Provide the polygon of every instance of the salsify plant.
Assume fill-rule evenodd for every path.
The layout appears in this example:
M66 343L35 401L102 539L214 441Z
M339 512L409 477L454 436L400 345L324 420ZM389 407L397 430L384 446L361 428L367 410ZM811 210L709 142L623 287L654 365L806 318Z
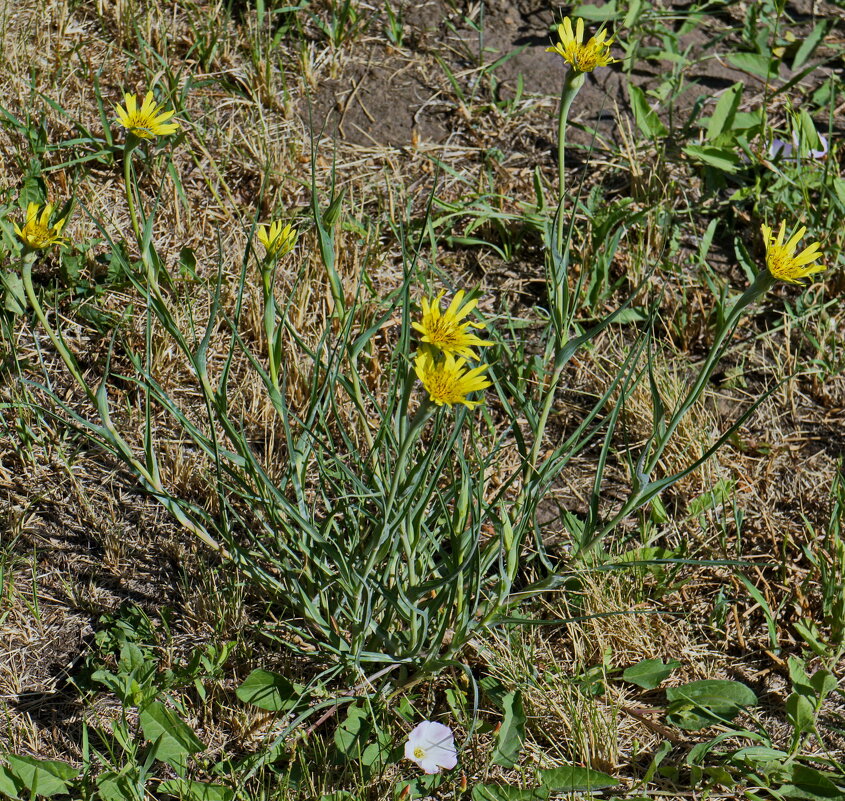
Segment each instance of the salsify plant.
M818 246L794 255L803 230L784 243L784 227L776 239L765 226L767 265L730 310L700 371L675 409L665 410L655 387L646 328L605 388L561 441L550 448L545 434L564 371L577 350L595 340L622 313L627 303L585 330L577 325L585 274L568 275L574 214L566 221L565 196L545 228L548 320L538 346L549 367L537 392L527 393L507 377L512 342L479 315L476 297L459 290L443 308L443 294L423 298L416 312L420 251L401 238L405 280L385 298L362 302L359 291L348 293L335 266L335 229L340 211L337 195L325 211L313 184L313 224L335 307L318 335L306 341L276 296L275 271L297 243L297 229L278 220L254 230L265 251L259 258L251 242L244 252L234 304L223 304L223 259L208 286L209 316L202 331L179 322L194 319L179 307L196 299L180 297L177 283L160 281L163 262L152 243L156 209L141 211L130 162L141 142L176 132L177 124L149 96L139 110L135 98L117 113L128 132L124 152L125 192L140 262L128 264L122 244L100 223L100 229L144 303L144 348L121 342L143 400L145 433L141 447L131 444L111 420L108 363L98 387L91 386L42 311L32 280L32 266L40 251L63 240L64 221L50 222L51 210L30 209L21 229L23 284L37 318L97 414L90 420L53 395L64 416L128 466L144 489L160 501L188 530L244 572L284 619L266 634L323 662L328 672L357 678L384 675L385 668L404 666L408 682L459 662L462 649L485 628L510 618L516 605L565 581L573 560L591 553L624 518L703 462L737 427L723 435L706 454L675 474L656 477L662 455L684 416L700 397L743 312L778 279L796 280L817 270ZM577 525L568 554L546 555L535 513L547 490L574 457L596 442L599 446L589 512ZM642 380L650 381L654 406L654 430L635 465L630 496L609 515L603 507L603 478L625 399ZM191 447L203 455L213 482L216 503L202 506L171 494L160 464L153 421L164 412ZM284 433L284 463L270 465L258 454L231 403L235 360L246 363L256 375ZM161 328L192 375L203 413L187 408L157 379L152 367L153 331ZM256 275L261 280L266 354L258 351L243 337L243 296ZM569 25L561 54L578 70L586 68L582 49L593 47L596 64L610 63L605 38L583 44L583 27L573 34ZM294 359L307 362L305 404L291 402L288 384ZM493 483L504 449L514 444L520 456L518 468ZM478 406L493 396L505 425L485 426ZM362 363L378 360L387 384L377 389L363 378ZM396 338L385 347L379 340L388 322L399 317ZM209 370L211 343L229 343Z

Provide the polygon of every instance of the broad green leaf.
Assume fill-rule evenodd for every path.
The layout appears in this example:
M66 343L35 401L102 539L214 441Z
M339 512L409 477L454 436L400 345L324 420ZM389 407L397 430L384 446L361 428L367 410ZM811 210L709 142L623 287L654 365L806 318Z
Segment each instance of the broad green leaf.
M443 784L445 774L440 773L436 774L421 775L411 780L398 782L394 789L393 798L401 798L416 799L432 796L433 792Z
M741 761L753 763L761 762L759 763L778 762L784 760L789 756L786 752L766 746L751 746L738 750L731 755L731 761Z
M596 790L615 786L619 783L618 780L604 773L590 769L576 766L566 766L564 767L539 771L539 778L543 786L556 793Z
M63 762L47 760L41 760L26 756L7 755L6 759L10 770L14 777L30 792L45 797L68 792L67 782L73 780L78 774L78 770Z
M819 669L810 679L810 683L819 698L822 699L839 686L836 677L830 671L823 669Z
M242 701L269 711L287 711L293 708L299 701L301 694L296 686L280 675L266 670L258 669L251 672L245 680L238 688L236 692L237 697Z
M650 108L643 90L633 84L629 84L628 89L632 110L637 124L641 131L648 137L652 138L668 135L668 130L659 118L655 111Z
M367 713L364 709L355 703L348 708L346 719L337 728L334 735L334 742L339 752L350 759L358 760L364 748L364 742L370 730Z
M392 749L389 745L382 744L375 742L366 746L361 756L361 764L368 769L377 772L381 772L389 760Z
M221 785L208 784L208 783L178 778L162 782L160 786L161 791L177 797L186 801L232 801L235 794L231 788Z
M810 619L804 619L793 624L796 632L801 636L812 651L822 658L827 656L829 650L827 646L822 640L818 627L814 621Z
M665 664L659 659L647 659L627 668L623 673L622 678L626 681L633 683L647 690L654 689L674 671L681 663L677 660L672 660Z
M836 799L840 801L845 795L845 791L839 787L826 775L820 771L800 764L791 764L786 771L786 783L777 789L783 797L788 798L800 799L804 801L815 801L819 799Z
M19 799L18 793L21 787L20 781L4 766L0 765L0 796L6 796L13 799Z
M613 20L621 15L617 8L616 0L608 0L610 1L601 5L589 4L579 6L577 10L577 16L592 21L604 21Z
M521 691L516 690L507 694L503 700L503 706L504 716L492 757L493 764L509 767L513 767L517 764L525 736L525 727L526 717L524 711Z
M801 693L793 692L787 699L785 707L786 711L787 719L797 732L809 732L814 728L815 710L815 706L812 700Z
M3 305L6 310L15 315L24 314L28 307L28 301L26 297L22 279L16 273L10 273L0 272L0 284L3 290Z
M719 99L709 121L706 134L707 138L711 142L724 133L732 131L734 118L742 97L743 87L742 82L737 82L723 93Z
M735 68L758 76L764 78L774 77L778 75L778 64L777 60L771 59L767 54L751 53L746 52L732 54L727 56L727 61Z
M190 727L180 719L176 713L166 707L160 702L152 702L143 709L140 714L140 723L145 739L151 742L159 741L156 752L156 758L162 761L171 763L175 760L181 761L186 755L202 751L205 747Z
M738 682L727 680L702 680L666 690L667 699L670 703L667 713L667 720L685 730L695 730L726 720L733 719L743 707L752 706L757 703L756 695L746 686Z
M625 324L635 322L642 322L648 318L648 314L643 310L639 308L634 307L622 310L616 317L614 322L621 324Z
M127 801L136 797L136 792L133 787L133 777L125 774L119 774L112 771L107 771L96 777L98 797L104 801Z
M542 801L548 798L549 792L547 787L528 788L522 789L508 785L477 784L473 788L471 794L472 801Z
M702 706L715 709L724 706L754 706L758 701L753 691L742 683L730 680L711 679L697 681L676 687L668 688L666 692L668 701L683 700L691 700Z
M726 172L734 172L740 163L739 158L733 149L708 146L689 145L683 148L683 152L695 161L701 162L707 165Z

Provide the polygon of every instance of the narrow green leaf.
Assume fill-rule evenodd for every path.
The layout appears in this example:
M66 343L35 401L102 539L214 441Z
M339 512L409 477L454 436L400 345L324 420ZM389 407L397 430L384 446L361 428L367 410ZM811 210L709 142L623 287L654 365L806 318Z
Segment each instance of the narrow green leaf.
M695 161L703 163L707 165L726 172L734 172L740 163L739 158L733 149L708 146L689 145L683 148L683 152Z
M799 69L813 53L823 39L828 27L828 20L823 20L815 24L813 29L803 40L795 55L791 68L793 71Z

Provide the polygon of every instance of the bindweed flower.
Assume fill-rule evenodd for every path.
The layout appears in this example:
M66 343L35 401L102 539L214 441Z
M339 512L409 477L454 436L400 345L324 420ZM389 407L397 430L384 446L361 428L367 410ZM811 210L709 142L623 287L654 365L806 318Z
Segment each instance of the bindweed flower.
M442 769L450 770L457 765L457 755L455 747L453 734L450 728L442 724L424 720L413 729L405 745L405 757L414 762L427 774L437 774Z
M768 156L771 160L779 157L783 160L795 160L801 152L801 144L797 131L793 133L791 143L778 138L774 139L769 147ZM820 149L809 149L806 156L811 159L818 160L823 159L829 151L829 144L827 139L823 134L817 134Z
M591 72L597 67L608 65L618 60L611 57L609 51L614 39L604 40L607 34L606 30L601 30L597 36L591 38L584 44L584 23L582 18L577 18L574 33L570 17L565 17L557 29L558 36L560 41L554 46L547 48L547 52L554 52L558 54L578 73Z
M445 404L451 408L454 404L463 404L471 409L483 403L483 400L470 400L466 397L472 392L479 391L491 386L490 382L483 374L489 367L489 364L466 370L466 360L462 358L455 359L451 354L446 354L443 360L436 361L429 352L424 351L417 354L415 365L415 371L433 403L441 406Z
M422 334L421 341L429 344L444 353L471 359L479 358L471 347L492 345L472 333L471 328L483 329L485 324L468 321L460 322L475 309L478 300L471 300L463 303L465 293L462 289L455 296L445 312L441 312L440 302L446 292L444 291L431 300L422 299L422 321L412 323L413 328Z
M782 221L777 236L774 236L771 228L764 224L761 227L766 249L766 265L769 272L774 278L795 284L801 284L801 279L824 270L823 264L812 264L823 255L820 251L820 242L814 242L795 256L798 244L808 229L803 226L784 244L786 228L786 222Z
M39 216L39 204L30 201L27 207L26 218L22 228L13 222L14 229L18 236L27 247L33 249L44 249L56 244L63 245L68 241L61 237L60 233L67 219L60 219L50 226L50 218L54 208L52 204L46 204Z
M257 234L259 240L264 246L269 259L278 259L292 251L296 243L298 234L295 228L289 224L283 226L281 221L275 221L268 225L262 225L258 227Z
M125 109L118 104L115 108L120 124L124 127L133 135L142 139L149 139L174 133L180 125L175 121L168 122L175 113L174 109L166 111L153 100L153 91L148 91L142 105L138 108L136 95L128 93L124 94Z

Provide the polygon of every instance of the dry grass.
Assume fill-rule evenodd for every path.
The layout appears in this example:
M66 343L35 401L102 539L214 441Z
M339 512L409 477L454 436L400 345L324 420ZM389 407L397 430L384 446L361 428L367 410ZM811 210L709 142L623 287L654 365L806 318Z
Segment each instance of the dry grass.
M145 206L157 200L154 246L175 276L180 250L193 250L200 282L222 271L222 306L227 313L243 302L242 337L263 356L260 283L250 262L243 296L237 286L254 221L280 217L301 222L301 244L277 277L277 295L290 305L297 335L313 344L330 319L333 299L309 220L312 145L317 153L314 179L325 205L334 181L347 195L337 265L349 298L366 268L365 302L373 319L379 301L403 282L402 254L392 228L422 217L430 191L450 204L484 193L510 214L533 202L533 167L550 183L554 170L550 141L555 88L530 94L502 111L484 71L469 61L467 19L439 4L404 8L409 45L386 46L380 10L362 6L372 25L335 48L310 19L274 46L271 26L258 27L251 4L142 2L133 0L17 1L0 3L0 100L12 114L43 119L50 144L77 136L72 119L101 136L95 81L107 106L156 82L170 92L184 122L184 140L144 166L138 176ZM823 381L805 370L843 328L838 302L806 323L822 344L814 352L783 307L797 296L787 287L772 294L739 331L719 377L681 428L661 467L668 472L690 463L766 386L791 375L718 456L663 497L669 521L632 520L615 544L624 549L656 544L692 559L744 559L746 573L774 609L782 653L771 652L760 607L727 569L685 567L668 592L649 571L589 574L578 589L577 608L552 598L536 612L541 619L585 618L553 629L528 627L476 644L485 669L524 692L529 721L526 763L544 766L575 762L620 775L640 775L642 758L668 736L654 705L630 685L607 679L603 696L586 694L576 678L596 664L611 672L646 658L679 658L684 665L671 682L718 677L743 678L776 705L785 699L786 658L804 647L793 626L803 618L821 620L818 570L808 560L830 518L829 491L844 455L841 422L845 385L835 369ZM131 601L154 617L165 607L175 610L172 639L160 652L164 664L204 642L237 642L232 670L190 720L215 756L242 754L271 739L280 721L243 709L232 692L255 664L286 665L257 629L267 611L238 578L227 575L110 459L36 409L50 402L5 366L0 377L0 533L0 744L15 753L78 760L80 720L113 719L119 708L100 699L87 708L67 684L90 649L99 616ZM635 196L634 210L651 209L611 266L632 287L657 263L648 288L666 292L654 353L664 402L679 398L706 346L713 295L695 276L695 240L705 226L690 225L675 252L659 212L698 203L697 190L679 189L677 164L644 165L653 154L642 144L614 87L592 88L580 121L600 131L593 150L577 153L590 186L605 186L608 197ZM478 286L489 316L506 309L533 322L544 293L540 237L530 231L508 263L487 248L424 246L420 257L432 285ZM130 231L118 160L61 167L65 152L39 153L47 194L59 204L73 194L79 204L70 229L74 241L94 241L82 277L101 280L103 243L94 216L112 233ZM565 432L625 357L636 326L616 328L573 361L554 421L555 437ZM234 364L230 407L270 471L286 457L284 432L254 371L244 359ZM155 427L164 482L172 493L217 512L210 461L185 447L177 427L162 415ZM17 317L13 344L24 375L42 381L83 417L91 411L37 327ZM151 373L188 413L203 417L195 381L162 330L153 336ZM109 338L66 306L67 295L54 313L86 375L95 382L103 373ZM645 381L626 402L619 456L612 466L608 503L618 502L630 478L622 453L651 432L651 399ZM20 133L0 124L0 192L13 205L33 152ZM105 285L96 307L125 318L122 336L142 349L145 319L132 287ZM550 488L549 502L576 512L584 508L594 454L586 453ZM116 377L109 390L121 429L135 446L143 440L144 412L140 390ZM186 279L173 295L180 322L203 329L211 303L205 288ZM377 396L389 386L380 366L393 345L391 322L361 370L365 385ZM289 398L294 409L305 408L311 370L289 337ZM720 478L733 483L732 503L745 512L740 531L721 502L701 513L689 510ZM208 372L218 375L227 354L228 332L221 324L212 340ZM542 531L551 551L567 538L561 517L551 505ZM724 275L741 281L722 240L712 261ZM817 303L841 293L841 279L832 270L819 285ZM46 287L59 275L58 259L50 255L38 277ZM519 461L510 447L498 466L504 477ZM585 242L577 269L588 269L592 247ZM591 113L612 108L610 128ZM783 721L775 708L764 718L776 729ZM330 6L317 3L310 10L325 21ZM380 87L394 87L399 99L380 97ZM719 602L728 610L721 624L714 622ZM694 736L682 735L673 745L688 748ZM611 293L594 312L600 313L618 298ZM452 68L462 98L443 71ZM118 355L115 375L130 368ZM418 109L403 128L405 107Z

